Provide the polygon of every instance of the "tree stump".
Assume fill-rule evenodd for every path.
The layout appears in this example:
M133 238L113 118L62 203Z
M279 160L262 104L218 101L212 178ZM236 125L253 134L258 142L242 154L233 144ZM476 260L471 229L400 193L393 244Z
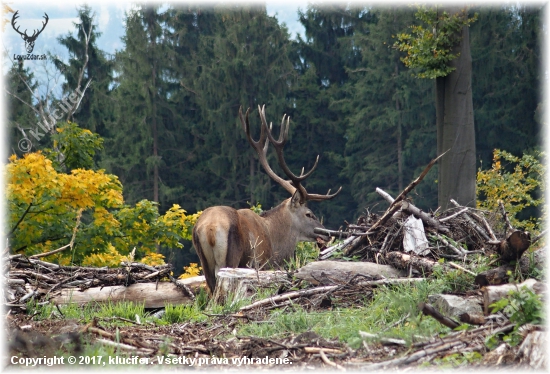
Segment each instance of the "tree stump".
M211 301L215 303L222 304L228 302L234 303L246 297L253 295L260 288L271 287L275 288L282 284L289 282L286 271L256 271L255 269L243 268L221 268L217 275L216 287L213 295Z
M519 349L518 354L521 358L521 362L525 363L535 370L547 370L547 355L548 337L546 331L532 331L526 336Z

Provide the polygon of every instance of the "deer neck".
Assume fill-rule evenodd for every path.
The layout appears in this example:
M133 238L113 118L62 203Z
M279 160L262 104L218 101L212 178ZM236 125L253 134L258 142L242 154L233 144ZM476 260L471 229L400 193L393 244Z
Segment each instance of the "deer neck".
M282 260L291 258L294 252L297 242L298 235L297 230L293 223L292 214L290 210L290 199L285 200L278 206L269 211L263 216L266 228L269 234L269 238L271 239L271 245L273 253L272 262L282 265L285 262Z

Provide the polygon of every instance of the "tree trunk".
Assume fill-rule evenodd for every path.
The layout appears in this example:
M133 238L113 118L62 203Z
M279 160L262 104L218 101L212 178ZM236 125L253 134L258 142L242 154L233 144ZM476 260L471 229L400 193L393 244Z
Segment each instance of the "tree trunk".
M157 122L156 99L157 92L156 81L156 66L157 68L156 57L153 57L152 78L152 88L151 92L152 106L152 124L153 146L154 165L153 166L153 201L159 203L159 185L158 150L158 131ZM154 54L156 51L156 41L155 36L154 29L150 30L151 36L152 50ZM157 244L157 251L159 249Z
M397 114L396 119L397 117L397 152L398 174L398 190L402 191L404 187L403 184L403 173L402 136L402 117L399 99L400 98L396 97L395 102ZM402 62L398 59L395 64L395 77L399 77L399 64ZM397 13L398 9L394 8L394 25L397 24Z
M472 70L468 27L464 26L462 30L462 39L453 52L461 54L449 64L457 69L445 77L436 78L436 115L437 137L437 151L439 155L449 149L449 153L440 160L438 172L438 204L445 210L451 198L457 201L462 205L474 207L476 195L475 188L476 180L475 135L471 78ZM457 9L446 9L451 13L455 13Z

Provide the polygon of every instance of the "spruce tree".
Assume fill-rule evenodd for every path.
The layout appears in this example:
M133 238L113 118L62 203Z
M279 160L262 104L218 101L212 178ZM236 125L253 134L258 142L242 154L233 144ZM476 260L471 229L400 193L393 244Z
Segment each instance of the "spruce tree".
M91 83L85 92L78 109L70 119L81 126L99 134L104 137L108 135L108 123L113 122L113 112L110 94L110 86L113 81L112 73L115 63L107 57L106 53L98 48L97 40L102 34L98 29L95 14L89 6L85 5L78 8L78 22L73 23L76 32L76 36L70 33L65 36L58 38L59 43L67 48L69 55L69 60L67 64L56 57L52 60L56 68L63 74L65 81L62 86L64 95L71 95L77 88L83 91L90 79Z

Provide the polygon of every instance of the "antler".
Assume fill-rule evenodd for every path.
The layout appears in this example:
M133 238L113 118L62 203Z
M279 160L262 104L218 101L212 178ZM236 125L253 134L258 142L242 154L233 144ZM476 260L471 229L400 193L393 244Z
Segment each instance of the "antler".
M27 36L26 33L26 29L24 34L19 31L19 27L16 27L15 22L18 17L19 19L18 12L20 11L16 11L13 16L12 19L11 23L14 30L20 34L22 36Z
M19 27L16 27L15 22L17 18L19 18L18 11L16 11L13 16L11 22L13 29L17 32L22 36L26 37L26 40L30 41L34 41L40 34L45 28L48 23L49 19L48 15L45 12L43 18L45 18L45 22L41 22L43 23L42 29L40 31L36 30L34 30L33 34L29 37L26 33L26 28L24 33L19 32Z
M267 161L267 152L269 144L266 133L270 131L266 128L268 127L261 126L261 132L259 141L254 141L251 136L250 132L249 115L250 108L245 112L246 120L243 116L242 111L242 106L239 109L239 116L242 124L244 128L249 142L256 151L258 155L260 163L268 175L276 182L286 189L290 194L294 194L296 189L289 181L285 180L280 177L272 170Z
M265 118L265 105L262 107L258 106L260 118L262 122L260 140L257 142L253 141L250 135L250 128L248 120L249 109L246 113L246 122L243 120L241 108L239 114L249 141L251 145L255 148L260 158L260 162L270 177L283 186L286 190L292 194L297 190L299 191L302 203L309 200L318 201L331 199L341 192L341 186L336 193L330 195L330 189L326 195L312 194L308 194L301 182L308 178L316 168L319 160L319 155L310 171L305 174L303 172L298 176L291 172L284 158L283 149L288 139L289 122L290 118L284 114L281 124L281 128L278 140L275 140L271 131L272 125L268 130L267 122ZM276 151L279 165L290 179L290 181L284 180L275 174L269 166L266 159L268 144L266 137L272 143Z
M45 18L45 22L43 22L43 26L41 30L40 31L36 30L35 30L33 34L30 38L32 39L36 39L40 34L45 28L49 20L48 14L44 13L45 15L42 17Z

